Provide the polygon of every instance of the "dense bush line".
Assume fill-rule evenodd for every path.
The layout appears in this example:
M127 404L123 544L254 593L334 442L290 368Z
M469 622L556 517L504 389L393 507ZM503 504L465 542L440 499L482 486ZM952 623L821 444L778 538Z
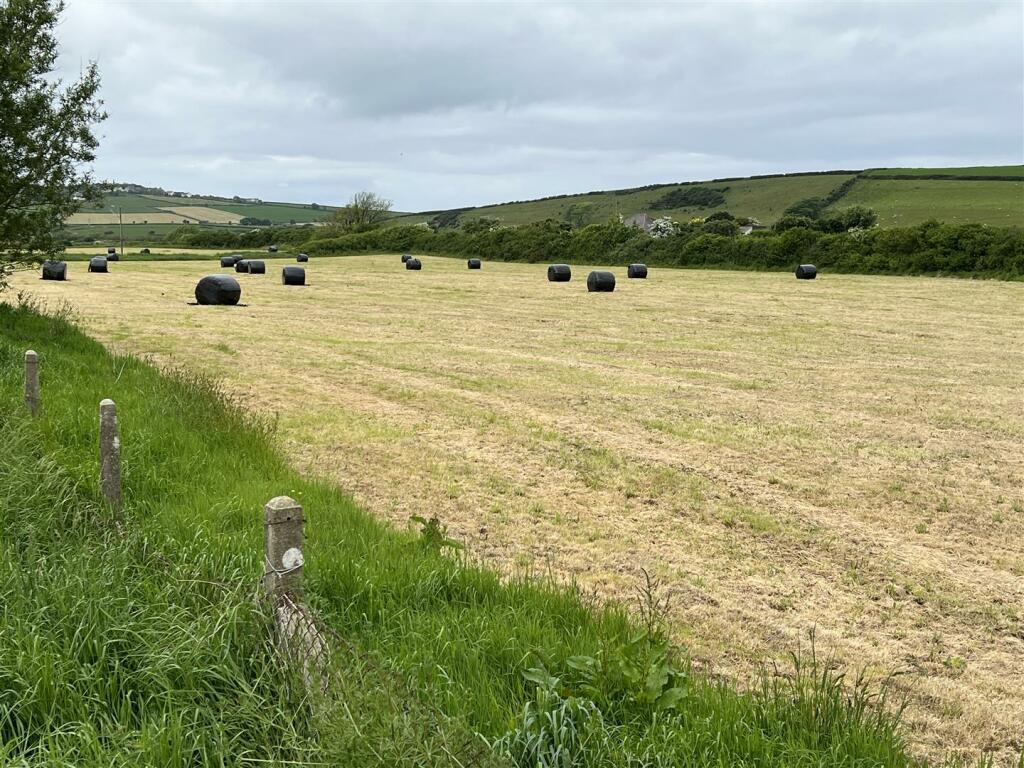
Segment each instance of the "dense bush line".
M909 228L877 228L831 233L799 225L780 232L755 232L748 236L730 236L702 232L699 226L683 225L679 234L655 239L643 232L614 222L573 229L563 223L548 221L512 228L496 228L471 234L458 229L445 229L434 232L422 226L397 227L353 235L337 235L324 227L301 247L313 254L414 251L506 261L622 265L637 261L668 267L722 267L763 270L790 269L801 263L815 263L819 268L842 272L874 274L936 274L997 277L1009 279L1024 279L1024 231L1020 228L997 228L976 224L943 224L933 221Z

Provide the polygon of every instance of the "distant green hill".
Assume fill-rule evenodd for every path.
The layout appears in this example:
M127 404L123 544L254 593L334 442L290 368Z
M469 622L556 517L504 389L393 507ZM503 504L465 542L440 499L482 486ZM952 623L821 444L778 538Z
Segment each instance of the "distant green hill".
M265 224L280 225L313 223L327 219L336 208L311 204L253 201L240 198L190 197L110 191L100 201L88 203L65 223L68 236L74 240L100 239L109 240L120 235L119 216L123 223L125 240L134 241L158 240L177 227L188 224L204 227L225 227L242 230Z
M505 224L518 225L546 219L564 221L579 226L642 213L683 221L724 211L771 225L794 203L810 197L827 198L833 211L860 204L876 210L880 227L909 226L931 219L954 223L981 223L997 226L1024 225L1024 165L956 168L888 168L801 173L651 185L637 188L591 192L465 208L408 213L394 212L388 225L418 224L440 218L448 223L491 217ZM113 242L119 233L117 217L120 208L127 242L156 242L183 224L236 231L252 228L252 220L275 225L308 224L327 219L336 208L311 204L245 201L239 198L183 197L133 192L108 192L100 202L89 204L67 223L68 239L81 242L93 239Z
M910 226L933 218L956 223L975 222L993 225L1024 225L1024 165L987 167L922 169L902 168L796 174L658 185L640 188L594 192L476 207L400 215L391 220L392 225L425 222L438 216L468 220L485 217L497 219L506 224L523 224L547 218L583 225L603 221L614 215L630 216L644 211L655 217L667 215L678 221L707 216L717 211L728 211L737 216L752 217L767 225L779 219L787 207L807 197L833 198L832 210L861 204L877 210L880 226ZM710 190L709 200L719 196L720 202L704 205L671 205L680 198L678 190Z

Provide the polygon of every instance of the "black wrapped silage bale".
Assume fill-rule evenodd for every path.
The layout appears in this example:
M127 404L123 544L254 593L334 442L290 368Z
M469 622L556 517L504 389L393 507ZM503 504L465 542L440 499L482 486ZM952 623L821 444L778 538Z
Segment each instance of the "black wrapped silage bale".
M233 253L228 256L232 259L232 263L235 264L240 261L244 260L245 257L241 254L237 253Z
M799 279L815 279L817 274L817 269L815 265L807 264L803 264L796 267L795 276Z
M110 246L112 247L108 247L107 252L109 254L113 254L117 253L117 251L116 247Z
M248 260L242 259L235 262L234 266L236 273L247 273L249 270L249 264Z
M107 273L108 271L108 258L100 256L90 258L88 266L88 272Z
M276 245L270 245L266 250L270 253L274 253L278 252L278 246Z
M627 277L633 279L646 279L648 274L648 270L646 265L641 263L636 263L628 265Z
M219 261L221 268L226 268L235 267L236 261L233 256L222 256Z
M266 274L266 269L265 262L261 260L247 260L248 268L248 273L253 274Z
M309 261L309 256L305 253L299 253L296 257L296 261L301 263L305 263Z
M471 270L476 269L482 269L482 263L480 259L468 259L467 264L467 268Z
M140 250L140 254L150 254L150 249L148 248L143 248Z
M67 274L67 267L66 262L50 260L45 260L42 265L42 280L55 280L62 281L66 280Z
M419 259L411 257L405 262L406 270L422 270L422 265Z
M403 264L407 263L409 259L413 258L414 257L409 254L403 254L401 258L401 260Z
M588 292L612 292L615 288L615 277L613 273L608 271L598 271L596 270L589 273L587 280L587 286Z
M571 269L569 265L565 264L553 264L548 267L547 273L548 281L555 282L567 282L571 280Z
M305 272L304 268L296 266L285 266L282 270L282 284L288 286L301 286L305 285Z
M108 253L106 257L108 262L119 262L120 258L118 253Z
M235 278L229 275L221 274L204 276L196 286L195 295L197 303L203 305L237 305L241 295L241 286Z

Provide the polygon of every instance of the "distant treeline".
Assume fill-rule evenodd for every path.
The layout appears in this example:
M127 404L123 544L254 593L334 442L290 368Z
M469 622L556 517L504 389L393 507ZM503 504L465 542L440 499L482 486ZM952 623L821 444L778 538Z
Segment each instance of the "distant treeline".
M857 229L837 233L818 230L808 226L794 226L781 231L757 231L747 236L715 234L699 226L682 225L678 234L657 238L614 221L575 229L565 223L551 220L517 227L446 228L434 231L422 225L387 228L347 236L327 228L269 228L233 236L229 231L180 228L174 241L192 247L256 248L279 242L318 255L376 252L417 252L505 261L622 265L634 262L671 267L714 267L786 271L801 263L814 263L821 269L850 273L881 274L937 274L1024 279L1024 229L999 228L976 224L944 224L933 220L914 227Z

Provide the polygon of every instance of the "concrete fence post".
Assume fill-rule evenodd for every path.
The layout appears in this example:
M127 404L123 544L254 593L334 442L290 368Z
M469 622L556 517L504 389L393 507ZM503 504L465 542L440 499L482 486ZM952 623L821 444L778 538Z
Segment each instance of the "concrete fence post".
M120 444L116 404L111 399L105 399L100 402L99 410L100 420L100 453L101 465L100 482L102 495L107 504L114 508L120 510L122 503Z
M303 509L292 497L280 496L272 499L265 505L265 561L263 587L266 595L274 596L286 593L298 596L302 590L302 577L304 560L303 547Z
M29 410L33 414L37 414L40 407L40 394L38 364L38 354L33 350L28 350L25 354L25 403Z

